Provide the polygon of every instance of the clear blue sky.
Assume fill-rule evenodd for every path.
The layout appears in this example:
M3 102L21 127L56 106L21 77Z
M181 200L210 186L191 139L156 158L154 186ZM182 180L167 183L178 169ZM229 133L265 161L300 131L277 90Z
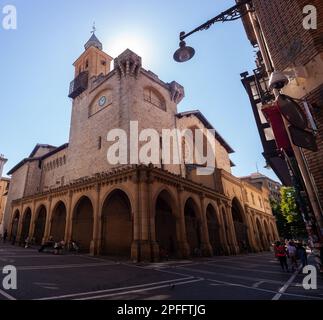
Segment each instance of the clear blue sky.
M275 179L273 172L263 168L265 164L262 154L262 148L247 95L240 81L240 73L254 68L255 51L248 42L241 21L213 25L209 30L197 33L188 39L187 43L196 49L196 55L194 59L184 64L176 64L171 57L178 46L178 35L180 31L189 31L234 4L234 0L205 0L201 1L191 0L121 0L117 1L101 0L16 0L0 1L1 14L4 5L9 3L16 6L18 14L18 29L9 31L0 29L1 58L0 63L1 76L0 81L1 98L0 103L0 151L9 159L4 171L6 172L30 153L36 143L46 143L58 146L68 141L71 106L71 101L67 96L70 82L73 78L73 68L72 64L83 51L83 45L89 39L92 23L96 22L98 38L102 41L105 51L114 57L128 47L143 57L143 67L151 70L166 82L177 81L185 87L186 97L179 106L179 111L199 109L237 152L230 157L237 166L233 173L238 176L245 175L256 171L256 162L260 171Z

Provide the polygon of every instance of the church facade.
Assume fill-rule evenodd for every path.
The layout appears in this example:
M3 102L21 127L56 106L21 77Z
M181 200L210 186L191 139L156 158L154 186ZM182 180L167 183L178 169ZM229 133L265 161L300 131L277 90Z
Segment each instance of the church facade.
M51 236L57 241L77 241L83 251L95 255L120 255L128 257L135 261L158 261L163 251L172 257L186 258L197 254L207 256L268 250L271 243L279 237L269 201L269 190L262 187L258 188L232 175L231 170L232 164L229 155L234 152L229 145L198 110L179 113L176 108L184 97L184 88L176 82L165 83L153 73L144 69L140 57L128 49L115 59L113 69L111 65L114 59L102 50L102 45L93 33L82 54L75 62L75 80L71 83L69 96L73 101L69 142L59 147L41 144L37 145L28 157L24 159L9 172L11 179L6 210L9 218L7 225L11 237L23 242L29 235L39 245ZM215 154L214 172L209 175L197 175L198 166L184 161L178 164L161 163L157 164L133 163L118 165L107 162L107 150L111 144L106 138L109 130L120 128L130 135L130 121L136 121L139 131L153 127L160 135L163 129L212 129Z

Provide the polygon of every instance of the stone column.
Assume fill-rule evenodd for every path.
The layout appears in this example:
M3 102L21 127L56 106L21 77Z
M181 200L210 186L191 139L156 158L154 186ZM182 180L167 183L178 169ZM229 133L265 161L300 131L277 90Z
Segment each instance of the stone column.
M14 209L12 205L11 206L11 211L10 216L8 229L9 239L12 239L12 231L14 215L16 210Z
M158 246L152 241L151 236L150 223L151 199L150 190L151 186L151 182L149 179L150 170L144 167L138 167L137 176L138 203L138 216L136 220L138 230L136 230L137 234L139 231L139 237L133 241L132 248L132 259L138 261L152 261L157 259L158 255Z
M33 203L31 207L31 211L32 211L30 224L28 236L29 236L29 239L32 239L33 238L34 230L35 230L36 216L37 212L36 211L36 204L34 200Z
M17 241L19 245L21 241L20 237L21 238L22 227L23 225L24 215L23 208L23 204L21 204L20 210L20 214L19 221L18 225L16 239L16 243Z
M255 233L254 226L252 220L252 214L250 208L246 208L245 210L248 227L248 233L249 243L253 252L259 252L259 247L258 249L257 242L255 237Z
M46 215L46 219L44 235L42 240L42 244L44 244L48 239L50 235L51 226L52 216L52 211L51 213L52 207L52 197L49 197L48 200L48 211Z
M219 206L219 202L217 202L215 210L216 210L219 224L219 228L220 236L221 246L223 250L225 255L226 255L230 254L230 249L228 245L228 242L226 232L226 226L224 220L223 222L223 217L221 207Z
M190 249L187 240L186 231L185 218L183 204L183 190L184 192L183 186L180 185L177 190L178 213L176 221L177 239L178 250L180 258L188 258L190 255Z
M232 215L232 208L231 204L226 204L227 219L229 232L231 240L231 252L234 254L238 254L240 250L238 245L235 230L234 223Z
M139 189L138 178L137 176L133 176L133 180L136 184L136 188L134 188L135 192L134 198L136 199L135 203L133 205L132 211L133 218L132 216L133 230L133 239L131 247L131 258L134 262L139 261L140 261L141 257L140 256L140 232L141 228L140 226L139 205L138 201L139 197Z
M203 193L200 197L200 205L201 209L200 216L200 224L201 244L201 248L203 256L213 256L213 249L210 243L209 238L208 228L206 215L205 204L205 196Z
M73 192L71 189L68 193L67 205L66 210L66 219L64 242L68 245L72 238L72 232L73 214L72 210L73 210L72 206Z
M90 254L94 256L94 255L98 255L100 252L101 244L101 240L102 234L101 236L102 224L102 214L100 206L100 201L101 185L97 183L95 187L95 197L94 201L95 201L93 209L93 238L90 245Z

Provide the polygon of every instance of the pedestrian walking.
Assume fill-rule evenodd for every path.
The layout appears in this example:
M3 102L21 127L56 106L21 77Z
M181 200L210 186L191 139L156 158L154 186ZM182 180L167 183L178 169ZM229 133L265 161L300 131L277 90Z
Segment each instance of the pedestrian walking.
M294 269L297 269L298 265L297 266L296 252L297 250L294 242L292 241L290 241L287 246L287 250L288 256L290 260L290 264L291 266L292 272L296 270Z
M303 269L308 263L307 260L307 253L305 248L304 247L302 243L298 243L297 248L296 255L297 253L297 258L301 261Z
M284 244L278 241L276 243L275 250L275 254L279 261L283 271L288 271L287 257L286 248Z

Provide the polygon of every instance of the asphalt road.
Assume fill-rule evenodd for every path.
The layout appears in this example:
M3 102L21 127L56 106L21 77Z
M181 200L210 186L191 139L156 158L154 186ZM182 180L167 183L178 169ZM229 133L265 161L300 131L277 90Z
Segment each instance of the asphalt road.
M56 300L63 299L92 300L96 299L135 300L172 300L195 299L220 300L224 299L239 300L323 300L323 277L318 274L318 288L314 290L305 290L302 285L304 274L282 272L272 253L251 254L238 256L206 258L150 264L134 264L129 261L118 261L104 257L92 257L88 255L68 254L58 256L47 253L40 253L34 248L26 249L15 246L0 244L0 300L33 300ZM17 269L17 290L5 290L1 284L5 276L2 271L5 265L14 265Z

